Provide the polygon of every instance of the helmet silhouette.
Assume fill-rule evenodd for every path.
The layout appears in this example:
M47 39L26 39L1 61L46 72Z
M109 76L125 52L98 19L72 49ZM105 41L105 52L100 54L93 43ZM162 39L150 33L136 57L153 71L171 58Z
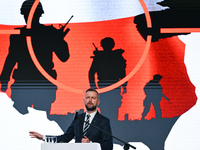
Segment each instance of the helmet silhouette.
M24 1L21 7L21 14L26 15L24 14L29 14L30 10L32 6L35 1L36 0L27 0L25 1ZM36 9L35 13L40 14L40 15L44 13L43 7L42 7L41 3L39 3Z

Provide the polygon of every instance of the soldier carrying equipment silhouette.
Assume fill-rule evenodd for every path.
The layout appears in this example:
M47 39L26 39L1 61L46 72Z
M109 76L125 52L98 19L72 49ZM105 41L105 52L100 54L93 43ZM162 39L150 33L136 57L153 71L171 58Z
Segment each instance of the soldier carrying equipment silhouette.
M39 23L39 19L44 12L41 3L39 3L35 11L32 21L31 29L27 30L25 26L20 29L21 33L18 35L10 35L10 42L9 53L6 59L0 80L1 80L2 86L1 91L7 91L7 85L10 79L11 74L13 69L16 64L18 65L13 74L12 77L15 81L11 86L12 93L11 94L11 98L14 103L14 108L22 114L28 113L27 107L33 107L39 110L43 110L47 112L47 116L49 119L50 115L51 104L55 101L56 95L57 86L48 81L39 71L34 64L29 54L26 41L26 37L27 35L31 36L32 44L35 55L40 64L44 69L51 77L55 79L57 78L57 74L54 68L54 64L52 58L53 52L62 62L66 62L69 58L69 54L68 45L66 41L64 41L63 36L60 31L56 29L52 26L46 26ZM22 5L21 9L21 13L24 17L26 23L30 12L30 10L35 0L26 0Z
M122 49L112 50L114 48L115 44L114 40L110 37L105 38L101 40L101 45L103 49L103 51L99 51L96 47L94 52L93 61L91 67L89 71L89 76L90 86L93 88L103 88L113 84L117 82L126 76L126 61L123 57L122 54L125 52ZM101 102L99 106L101 109L102 114L106 115L111 118L112 117L116 118L117 120L118 113L118 109L121 105L121 101L122 97L121 92L121 87L123 88L123 94L126 93L126 88L127 82L123 84L123 85L111 91L104 93L101 94ZM97 74L98 78L97 86L95 83L95 74ZM114 96L111 97L110 94ZM113 112L112 114L108 112Z

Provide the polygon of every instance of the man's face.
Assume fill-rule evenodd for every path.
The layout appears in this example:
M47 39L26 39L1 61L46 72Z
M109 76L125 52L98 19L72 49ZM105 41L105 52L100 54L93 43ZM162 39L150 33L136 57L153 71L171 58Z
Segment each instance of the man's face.
M100 99L99 101L98 96L96 92L94 91L88 91L85 95L84 103L87 110L88 111L92 111L97 109L95 108L99 105Z

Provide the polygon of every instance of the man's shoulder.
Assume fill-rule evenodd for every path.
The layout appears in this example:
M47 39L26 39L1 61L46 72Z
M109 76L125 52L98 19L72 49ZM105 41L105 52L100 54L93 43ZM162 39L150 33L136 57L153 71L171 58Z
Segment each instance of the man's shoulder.
M109 121L109 117L108 119L107 117L103 115L98 112L97 111L97 115L96 113L97 117L100 117L98 118L104 120L107 121L105 120Z
M84 116L85 116L85 113L81 113L80 112L79 117Z

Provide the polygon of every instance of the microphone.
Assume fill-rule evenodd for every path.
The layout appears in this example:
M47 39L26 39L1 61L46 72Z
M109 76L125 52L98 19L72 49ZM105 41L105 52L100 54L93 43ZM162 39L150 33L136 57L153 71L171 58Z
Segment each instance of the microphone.
M77 110L76 110L74 115L73 122L74 122L78 119L78 115L79 111Z

